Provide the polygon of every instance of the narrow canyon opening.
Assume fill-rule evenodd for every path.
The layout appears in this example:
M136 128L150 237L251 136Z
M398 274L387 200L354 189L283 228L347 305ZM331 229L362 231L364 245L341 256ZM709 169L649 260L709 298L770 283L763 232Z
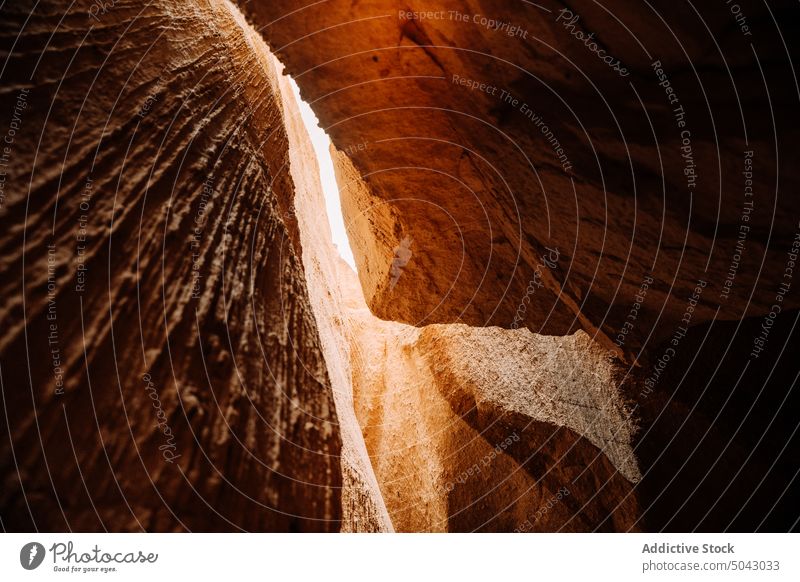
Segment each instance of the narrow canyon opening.
M330 212L338 213L338 195L370 199L371 193L346 153L331 148L332 156L326 156L327 138L291 80L282 75L280 85L287 134L291 176L295 186L294 205L299 228L305 277L333 390L343 441L343 531L451 531L514 530L546 531L554 529L583 530L591 526L612 530L635 527L636 506L629 492L641 476L631 447L635 427L625 413L626 398L617 382L619 374L609 356L583 331L564 337L536 335L527 329L487 328L454 323L417 326L378 318L367 307L359 278L333 246L337 227L343 235L343 219L328 220ZM415 248L408 233L386 246L395 252L370 256L364 261L390 283L389 292L402 293L399 282L424 248ZM604 524L565 517L585 504L606 518ZM385 217L361 201L362 218L369 222ZM534 516L540 506L560 500L549 515ZM595 490L598 478L607 482L602 491Z

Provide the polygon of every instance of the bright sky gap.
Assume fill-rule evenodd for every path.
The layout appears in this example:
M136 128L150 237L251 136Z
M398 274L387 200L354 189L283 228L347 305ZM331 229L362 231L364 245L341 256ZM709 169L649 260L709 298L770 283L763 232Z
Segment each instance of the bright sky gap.
M327 134L320 128L318 119L309 105L301 98L299 90L294 80L290 78L290 82L301 113L302 120L311 139L318 163L322 187L326 205L327 216L334 244L340 255L352 268L356 269L355 263L346 232L344 219L342 213L338 185L335 178L334 168L329 149L331 143Z

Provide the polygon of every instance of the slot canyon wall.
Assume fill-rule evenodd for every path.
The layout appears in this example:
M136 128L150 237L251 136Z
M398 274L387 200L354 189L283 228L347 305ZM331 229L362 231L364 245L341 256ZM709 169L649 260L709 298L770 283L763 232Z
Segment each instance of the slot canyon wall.
M347 468L342 502L355 501L348 530L427 532L464 531L537 531L638 530L639 511L633 488L641 477L632 447L636 424L629 412L631 384L619 362L581 331L565 338L538 336L529 331L471 327L460 324L431 325L421 328L377 318L368 308L356 274L339 256L332 243L313 149L299 121L288 84L281 84L289 129L291 172L297 186L295 204L309 290L331 376L344 443L342 461Z
M3 397L0 509L4 529L68 531L211 530L339 531L342 519L340 454L342 443L331 386L307 292L293 207L294 186L288 171L288 143L272 60L263 42L226 1L116 2L106 11L89 2L13 2L1 6L0 33L3 61L0 107L4 123L19 117L4 159L0 272L2 284L0 357Z
M695 309L692 323L766 314L776 291L762 281L765 272L782 270L788 245L798 231L796 197L776 194L798 188L798 171L780 160L776 147L795 142L799 131L791 120L800 94L789 58L796 45L792 2L742 2L741 7L752 26L746 36L723 1L697 7L663 1L644 6L635 1L502 3L473 0L437 0L404 4L382 0L299 5L288 0L240 2L296 82L338 148L349 156L368 188L346 190L343 202L367 302L379 317L414 324L455 322L510 327L529 281L537 276L548 247L560 249L558 267L542 271L542 289L519 323L538 333L564 334L579 327L613 339L628 315L631 301L649 275L653 280L626 349L640 345L653 327L656 340L670 336L699 280L709 283ZM746 153L750 151L756 204L748 215L747 253L743 253L735 275L735 292L722 295L743 215ZM406 234L415 240L415 257L394 290L386 260ZM609 66L577 34L589 35L617 64ZM791 294L784 306L798 308L797 295Z
M800 236L797 165L790 154L799 134L793 113L800 99L793 57L797 55L797 8L790 2L749 2L688 4L659 1L501 3L463 0L400 3L378 0L307 3L256 0L239 4L297 83L335 145L343 212L367 305L380 319L417 326L460 323L566 336L583 329L636 387L629 391L633 448L643 478L634 488L644 529L701 530L789 529L797 526L795 459L800 445L791 409L798 405L796 369L789 354L797 347L798 292L792 280Z
M500 3L476 0L291 2L280 0L174 0L59 3L24 0L0 7L0 124L4 134L0 207L0 323L2 528L14 531L524 531L787 530L797 527L797 376L797 288L779 286L799 233L798 167L782 153L799 137L791 116L800 95L789 57L797 54L797 9L789 2L742 2L747 32L723 2L696 7L666 2ZM333 140L332 155L358 274L341 261L332 245L317 164L283 67ZM600 49L620 60L613 65L597 57Z

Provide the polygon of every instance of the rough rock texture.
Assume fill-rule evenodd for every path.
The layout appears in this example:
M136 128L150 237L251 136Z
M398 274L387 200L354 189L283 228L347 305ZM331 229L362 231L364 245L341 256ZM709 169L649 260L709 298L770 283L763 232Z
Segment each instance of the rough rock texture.
M241 5L295 79L334 141L345 217L367 303L378 317L418 325L457 322L565 335L579 328L630 363L632 412L639 426L633 449L643 478L633 491L642 507L635 525L650 530L783 530L797 527L798 511L789 507L800 486L795 478L798 436L787 414L799 381L788 348L796 344L799 295L790 250L800 234L799 168L787 154L799 137L794 115L800 96L791 57L798 53L796 2L738 2L748 30L725 3L687 4L659 1L497 3L484 0L438 0L397 4L381 0L313 2L300 6L285 0L252 0ZM621 74L597 57L596 48L620 60ZM482 17L508 27L492 28ZM394 502L384 489L391 514Z
M353 330L353 379L356 409L375 470L394 525L400 531L577 531L637 529L638 508L632 485L641 478L632 447L636 424L626 405L626 395L618 387L621 367L582 331L566 338L538 336L526 330L475 328L457 324L427 326L421 329L375 318L365 304L352 271L342 264L340 277L348 289L348 312Z
M288 0L253 0L240 3L295 79L340 151L347 153L368 188L350 189L345 204L361 280L369 306L379 317L411 323L454 322L509 327L547 246L560 249L559 266L543 273L543 289L520 323L537 332L565 334L578 327L615 337L637 290L648 273L655 279L626 349L634 350L659 320L652 338L668 337L683 314L685 301L700 277L710 283L694 313L694 324L717 317L732 320L767 312L776 292L766 274L784 268L786 247L797 229L797 196L777 195L798 189L798 170L776 148L797 142L798 128L791 120L800 97L788 59L797 42L794 2L740 2L752 35L744 35L725 2L687 4L661 0L644 6L638 1L502 3L479 0L435 0L400 4L383 0L337 0L300 6ZM720 296L734 256L744 209L744 150L753 150L754 208L747 223L750 229L728 298ZM406 234L414 238L415 256L395 289L387 276L387 259ZM574 32L592 36L606 53L622 60L625 77L601 60ZM678 101L672 104L653 65L658 60ZM686 118L678 120L673 109L682 105ZM477 82L474 89L458 82L460 78ZM491 28L486 18L509 26ZM800 305L796 292L786 304Z
M582 331L570 336L559 337L534 335L527 330L507 331L496 328L476 328L460 325L449 326L436 325L427 327L421 332L418 350L425 358L434 371L437 385L464 419L475 413L479 423L487 425L501 417L525 416L536 422L565 427L581 435L606 454L615 467L632 483L642 478L630 447L635 429L622 393L618 387L623 376L618 365Z
M232 6L221 0L100 3L108 6L30 1L5 2L0 9L0 124L12 139L4 153L0 240L0 376L3 396L0 434L0 512L4 528L14 530L339 530L341 511L340 435L333 397L304 280L297 227L291 213L294 189L286 166L289 161L271 54Z
M341 463L343 476L342 491L342 532L380 532L393 531L392 523L386 508L356 416L353 398L351 352L358 347L353 345L353 333L342 295L338 254L332 243L331 231L327 218L317 159L287 78L281 77L277 88L282 100L284 120L290 148L289 169L295 187L294 212L299 228L304 268L310 299L320 335L321 344L331 382L342 441ZM358 282L347 279L359 294ZM282 66L275 60L275 67L280 70Z
M578 531L635 529L639 513L633 486L641 477L632 447L636 426L625 392L633 390L619 363L581 331L566 337L536 336L526 329L474 328L462 325L432 325L421 329L376 318L368 309L356 274L339 258L331 240L316 161L286 80L280 82L290 146L290 172L296 187L295 204L308 286L334 391L343 442L343 531L444 531Z

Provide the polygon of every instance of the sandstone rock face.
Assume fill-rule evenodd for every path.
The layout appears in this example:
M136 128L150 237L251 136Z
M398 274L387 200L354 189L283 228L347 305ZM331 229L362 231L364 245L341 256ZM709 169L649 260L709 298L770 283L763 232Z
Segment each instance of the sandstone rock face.
M633 487L642 478L632 448L638 424L628 401L633 382L624 379L624 367L582 332L562 338L538 336L525 329L475 328L462 325L433 325L420 328L376 318L367 307L357 276L338 256L332 244L316 162L286 80L281 85L290 145L290 172L296 186L295 205L310 296L332 382L343 442L343 531L577 531L637 529L638 507ZM348 179L341 164L336 168L340 184ZM405 275L399 265L393 265L397 281Z
M320 334L321 345L331 382L342 441L342 532L391 532L393 528L356 416L354 408L351 357L360 347L354 343L353 331L344 300L338 253L332 244L331 230L327 219L318 163L288 80L282 76L277 89L282 99L285 126L289 141L289 172L295 185L294 214L297 220L303 252L302 256L310 300ZM358 283L349 279L352 293L359 294ZM281 64L275 61L275 68L282 69Z
M0 8L0 43L3 48L0 105L5 142L0 239L2 428L0 499L4 528L12 530L236 530L327 531L340 529L342 471L339 457L342 443L331 386L307 292L295 219L287 140L272 59L261 39L231 5L221 0L113 3L102 10L90 3L14 2Z
M789 62L793 40L790 28L792 2L744 3L750 29L743 30L724 2L692 6L662 0L643 7L638 1L503 3L474 0L436 0L398 5L384 0L339 0L300 7L286 0L259 0L240 3L293 76L340 151L346 152L366 187L345 189L344 206L367 303L378 316L416 325L460 321L474 325L525 326L536 332L566 334L579 327L615 338L643 281L652 275L653 282L625 348L635 352L655 326L651 339L668 337L685 312L685 301L700 280L709 283L694 312L693 325L715 318L732 320L768 312L776 291L765 274L783 269L787 245L798 229L796 197L776 194L797 189L799 172L775 148L797 141L797 126L789 121L800 99ZM407 235L414 239L414 256L395 288L387 274L393 251ZM521 318L516 315L531 281L541 281L541 288ZM548 247L561 252L556 268L540 268ZM783 306L799 306L796 293Z
M4 529L67 531L491 531L784 530L796 528L797 389L797 289L777 285L798 232L798 168L779 155L798 135L789 115L800 97L786 57L797 50L789 1L743 5L753 29L744 31L723 2L695 8L670 2L497 3L479 0L433 0L401 7L385 0L331 1L300 6L285 0L239 2L257 32L229 0L58 3L24 0L0 7L0 297L0 434L0 513ZM358 275L335 255L314 155L283 69L263 40L292 74L334 141L332 152Z
M373 470L393 527L399 531L577 531L637 529L638 506L633 487L642 478L632 448L638 425L629 403L633 381L625 380L623 366L583 332L562 338L533 335L530 331L471 327L455 324L418 327L378 319L370 312L355 273L334 253L318 181L300 184L296 200L306 271L328 363L336 362L331 372L337 401L344 442L343 463L348 466L348 457L367 460L360 464L361 486L344 486L358 492L362 507L376 507L370 485ZM301 152L310 148L297 130L300 146L293 148L293 166L313 165ZM348 456L348 433L358 436L352 442L366 442L367 454ZM345 417L345 409L355 410L362 432L349 431ZM347 167L336 167L340 184L347 180ZM398 281L405 274L395 265Z
M639 512L633 485L641 478L632 447L635 422L625 411L625 398L616 387L618 369L583 332L563 338L535 336L526 330L511 331L494 328L472 328L458 324L428 326L422 330L402 324L376 320L364 305L357 313L356 340L359 349L355 376L356 408L373 463L396 528L402 531L636 531Z
M280 86L290 149L290 172L296 188L295 207L309 292L332 382L343 442L343 531L472 531L634 529L638 511L633 486L641 477L631 446L637 425L628 409L621 365L582 332L564 338L536 336L527 330L508 331L497 328L472 328L462 325L432 325L421 329L376 318L367 308L359 281L333 248L316 161L286 80ZM397 281L403 276L402 267L394 265ZM338 180L346 181L340 165ZM606 483L598 494L598 482Z

